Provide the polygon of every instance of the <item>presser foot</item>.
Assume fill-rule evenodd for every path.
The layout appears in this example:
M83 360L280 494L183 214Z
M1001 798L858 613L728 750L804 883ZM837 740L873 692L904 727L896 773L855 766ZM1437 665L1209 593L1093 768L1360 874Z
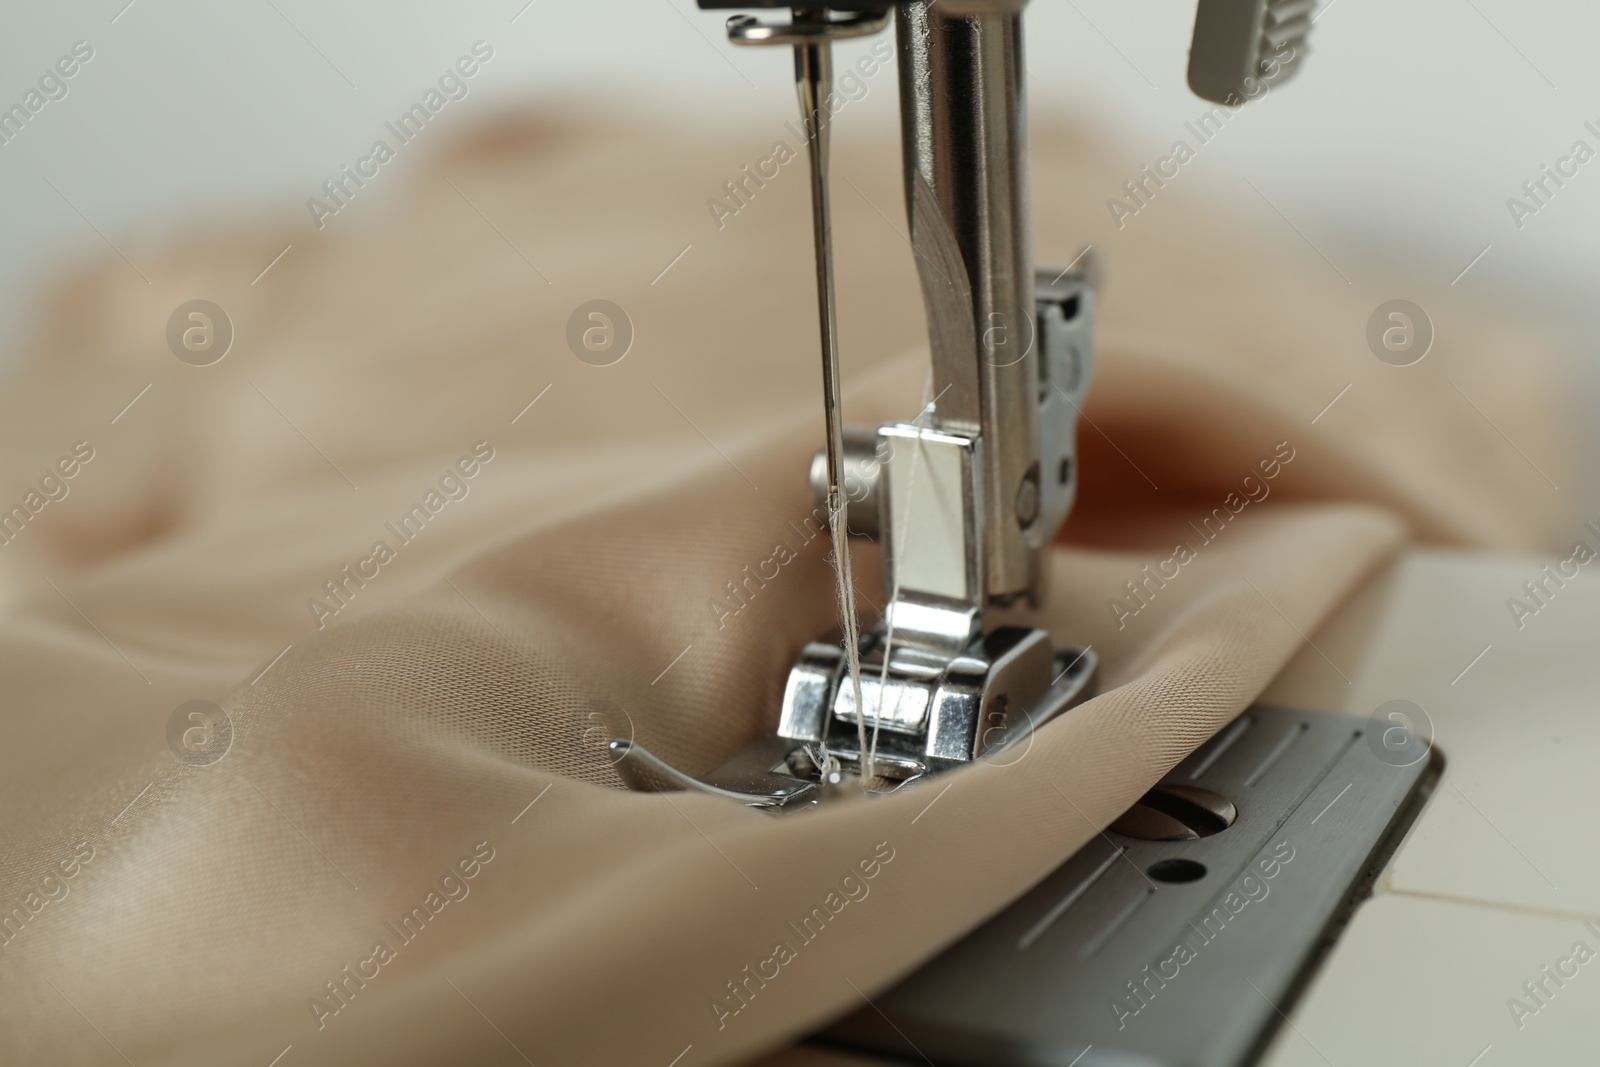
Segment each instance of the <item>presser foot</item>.
M961 654L943 659L913 647L893 647L881 625L862 639L860 682L861 704L870 711L862 724L842 647L828 642L809 643L790 672L777 731L754 742L713 771L697 778L677 769L632 740L616 739L608 744L619 774L630 788L642 791L695 790L768 810L794 809L855 792L883 794L980 758L1015 762L1027 755L1035 729L1092 695L1098 662L1091 649L1055 649L1045 631L1005 626L973 641ZM868 750L861 751L864 724Z

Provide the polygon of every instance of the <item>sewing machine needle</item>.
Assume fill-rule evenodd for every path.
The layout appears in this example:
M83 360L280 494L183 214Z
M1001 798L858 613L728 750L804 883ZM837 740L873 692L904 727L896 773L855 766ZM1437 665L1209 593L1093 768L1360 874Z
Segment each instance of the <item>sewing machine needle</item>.
M829 517L838 586L837 594L857 721L864 784L871 776L871 768L866 767L865 711L861 699L858 624L848 542L847 497L843 491L843 459L842 412L828 179L830 129L826 101L831 88L831 43L824 39L795 43L795 72L803 123L807 131L811 180L813 229L823 372Z

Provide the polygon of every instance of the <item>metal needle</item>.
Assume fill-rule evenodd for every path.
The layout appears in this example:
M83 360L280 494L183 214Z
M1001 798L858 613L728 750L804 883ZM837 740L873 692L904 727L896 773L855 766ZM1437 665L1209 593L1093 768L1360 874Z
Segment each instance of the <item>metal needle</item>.
M822 353L830 531L835 556L839 606L857 718L863 782L871 777L871 768L866 766L865 712L860 691L858 624L848 542L848 498L842 490L843 464L842 407L835 300L828 177L830 134L826 101L831 89L831 42L824 38L800 41L794 45L796 85L808 139L818 306ZM827 20L826 9L797 7L792 10L796 22Z

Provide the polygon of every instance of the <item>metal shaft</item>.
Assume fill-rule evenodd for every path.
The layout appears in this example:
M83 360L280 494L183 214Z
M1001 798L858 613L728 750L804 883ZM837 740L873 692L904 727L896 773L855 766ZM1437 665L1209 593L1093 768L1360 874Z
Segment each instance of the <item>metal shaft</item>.
M1003 602L1032 591L1037 577L1039 494L1038 362L1030 230L1021 5L998 5L982 14L950 14L935 1L917 0L897 7L907 203L913 247L927 309L939 428L981 432L983 443L985 595Z

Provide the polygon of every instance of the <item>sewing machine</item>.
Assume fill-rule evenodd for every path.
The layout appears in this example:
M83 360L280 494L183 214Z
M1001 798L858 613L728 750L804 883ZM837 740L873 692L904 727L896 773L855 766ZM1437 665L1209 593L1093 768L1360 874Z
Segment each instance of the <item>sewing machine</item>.
M611 743L620 773L636 789L695 789L775 812L802 810L845 790L887 792L1006 750L1094 693L1096 662L1089 649L1056 648L1043 630L985 624L989 609L1044 597L1040 556L1070 512L1077 478L1076 423L1093 375L1094 264L1083 257L1064 268L1036 268L1030 250L1022 34L1025 0L850 0L828 8L793 6L786 20L737 15L727 22L733 44L792 46L810 158L827 441L809 471L814 498L830 515L841 608L841 630L810 643L790 670L776 730L718 769L694 778L626 739ZM1291 666L1273 692L1181 763L1122 818L1009 908L862 1011L818 1034L820 1042L903 1061L979 1065L1223 1065L1301 1062L1312 1045L1286 1013L1340 1010L1296 1004L1361 902L1394 873L1391 860L1437 784L1444 765L1425 712L1407 701L1386 701L1369 717L1353 695L1306 683L1304 666ZM932 382L917 418L870 428L845 426L840 407L827 180L831 41L882 32L892 21L898 49L906 207L928 323ZM1197 95L1231 107L1298 69L1314 0L1200 0L1188 78ZM1333 623L1354 662L1393 658L1372 621L1374 597L1390 619L1421 611L1411 590L1454 562L1413 554ZM849 534L875 540L883 554L888 605L881 619L858 631L850 581ZM1473 571L1447 595L1432 583L1428 611L1486 585ZM786 3L701 0L701 8L790 8ZM1412 633L1412 652L1439 640Z

